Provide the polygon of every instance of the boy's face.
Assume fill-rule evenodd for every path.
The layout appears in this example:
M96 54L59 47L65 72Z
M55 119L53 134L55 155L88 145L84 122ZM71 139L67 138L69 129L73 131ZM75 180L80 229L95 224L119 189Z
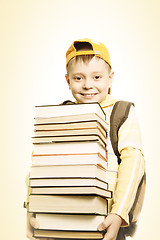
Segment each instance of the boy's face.
M69 68L69 72L66 76L67 81L72 94L77 101L82 103L97 102L102 102L106 97L108 93L108 89L111 88L112 84L112 80L114 73L111 71L109 71L109 68L106 62L103 60L94 56L89 63L85 63L82 61L78 60L77 63L73 58L73 60L70 64Z

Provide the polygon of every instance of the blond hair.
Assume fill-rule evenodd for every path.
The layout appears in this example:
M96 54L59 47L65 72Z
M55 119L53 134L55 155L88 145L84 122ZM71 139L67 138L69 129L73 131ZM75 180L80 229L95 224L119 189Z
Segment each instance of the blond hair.
M67 74L69 74L70 67L73 62L77 63L79 61L84 62L82 63L88 64L92 59L95 55L93 54L89 54L91 55L79 55L75 57L70 60L66 67ZM104 63L106 63L106 67L107 67L109 74L111 70L111 69L110 65L106 62ZM100 58L96 56L96 58L102 59Z

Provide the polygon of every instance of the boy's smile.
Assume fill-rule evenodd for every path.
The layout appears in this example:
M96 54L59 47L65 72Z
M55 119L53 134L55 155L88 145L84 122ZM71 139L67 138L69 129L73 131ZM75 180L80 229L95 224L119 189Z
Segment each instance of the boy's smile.
M67 74L66 77L70 89L74 97L77 101L82 103L95 102L102 102L106 97L108 93L108 89L111 88L112 84L113 72L109 70L108 64L103 60L99 58L95 57L94 57L88 62L90 63L83 63L85 62L78 60L76 63L75 59L71 60L68 76Z

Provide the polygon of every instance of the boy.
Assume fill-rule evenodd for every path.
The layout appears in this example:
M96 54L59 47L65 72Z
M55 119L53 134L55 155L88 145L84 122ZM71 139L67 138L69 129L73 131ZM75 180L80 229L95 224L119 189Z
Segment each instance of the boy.
M144 160L142 152L140 132L133 105L130 110L128 118L119 130L118 149L121 155L121 163L118 167L116 155L115 157L109 139L108 150L108 172L117 172L117 176L113 179L109 179L109 187L114 193L113 200L109 202L109 210L110 214L106 217L105 221L98 226L97 225L99 231L106 230L106 234L104 236L104 240L121 240L125 239L125 235L121 226L127 226L129 223L129 219L128 214L131 207L132 206L139 183L144 173ZM114 73L112 70L109 54L107 48L101 43L88 39L79 39L81 40L74 41L66 53L66 62L67 70L66 79L73 96L77 103L99 102L106 113L108 124L109 122L110 116L114 103L115 105L116 100L112 98L110 94L111 90ZM30 224L34 227L38 227L38 224L32 216L31 222L28 217L28 226L31 227ZM28 235L31 240L31 230Z

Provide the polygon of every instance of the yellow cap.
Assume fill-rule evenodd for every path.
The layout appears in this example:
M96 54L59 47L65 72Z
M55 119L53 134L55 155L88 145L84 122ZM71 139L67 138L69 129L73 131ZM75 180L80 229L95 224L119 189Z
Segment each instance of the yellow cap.
M100 42L99 42L86 38L82 39L79 39L73 42L71 46L69 48L66 53L66 65L68 64L70 60L76 56L81 55L88 55L93 54L98 57L102 59L108 63L111 66L109 53L108 50L105 45ZM85 42L90 44L92 49L93 50L81 50L83 51L77 49L76 47L78 43L85 43Z

